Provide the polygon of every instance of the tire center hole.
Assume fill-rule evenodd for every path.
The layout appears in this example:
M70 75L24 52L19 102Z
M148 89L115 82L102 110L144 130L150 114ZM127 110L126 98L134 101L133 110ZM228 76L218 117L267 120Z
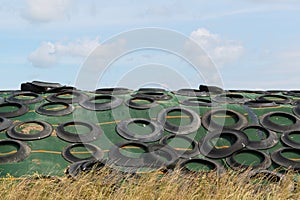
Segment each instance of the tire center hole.
M145 121L135 121L137 122L129 123L127 127L129 131L136 134L137 135L147 135L151 133L152 131L153 133L153 129L149 122Z
M257 153L250 152L244 151L246 152L241 152L235 155L234 158L238 163L250 166L256 166L263 162L264 158L263 156Z
M72 155L81 159L83 159L87 158L92 157L95 152L94 152L91 150L83 146L77 146L79 147L75 147L70 150L72 151L70 151Z
M15 144L0 144L0 157L3 156L9 155L17 152L19 148L19 146Z
M181 127L179 126L184 126L189 125L192 121L190 116L189 116L185 113L181 111L175 110L170 112L169 112L166 118L167 118L167 121L172 124Z
M86 134L90 132L92 130L88 127L83 125L77 124L72 124L74 125L69 125L64 127L64 130L71 133L76 134Z
M37 123L24 123L24 124L17 126L16 129L18 132L25 134L36 134L42 131L43 130L43 126Z
M274 123L281 125L286 126L292 125L296 123L296 119L294 118L288 118L284 116L278 115L275 114L275 115L270 116L270 120Z
M48 105L42 106L44 107L42 108L48 111L57 111L67 109L67 106L66 105L58 104L52 104Z
M215 169L215 165L209 162L208 162L202 161L204 162L190 162L185 165L185 167L189 170L193 172L207 172L211 171Z
M145 153L147 152L142 148L137 146L133 146L127 145L129 146L125 146L119 149L120 153L125 156L131 158L139 158Z
M238 118L235 114L226 112L222 112L212 115L212 119L211 120L215 123L219 125L226 126L231 126L237 123L238 122Z
M234 135L228 134L224 134L220 135L220 137L212 138L210 141L211 146L216 148L217 149L229 148L230 147L237 141L237 139Z

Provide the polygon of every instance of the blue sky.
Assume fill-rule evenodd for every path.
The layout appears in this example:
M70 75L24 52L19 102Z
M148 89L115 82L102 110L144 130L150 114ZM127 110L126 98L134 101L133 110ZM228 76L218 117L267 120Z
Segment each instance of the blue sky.
M78 75L87 58L94 49L100 46L107 53L116 49L105 48L104 42L125 31L149 27L156 27L175 31L183 34L199 43L215 64L222 81L220 86L229 89L300 89L300 38L300 2L296 0L223 0L210 1L206 0L174 1L166 0L162 1L114 0L110 1L92 0L81 1L77 0L2 0L0 4L0 54L1 90L8 89L18 89L22 82L37 80L57 82L64 84L76 85ZM165 52L144 49L124 56L111 64L111 68L99 82L95 83L95 87L101 87L116 86L121 77L134 66L148 66L152 64L157 71L147 71L145 78L149 82L148 77L168 76L168 72L163 70L159 71L166 66L185 76L189 81L189 87L196 87L200 84L205 83L205 77L200 78L191 70L191 66L180 58ZM177 78L173 78L175 85L169 84L170 90L187 86L181 85ZM144 72L141 67L134 75L142 77Z

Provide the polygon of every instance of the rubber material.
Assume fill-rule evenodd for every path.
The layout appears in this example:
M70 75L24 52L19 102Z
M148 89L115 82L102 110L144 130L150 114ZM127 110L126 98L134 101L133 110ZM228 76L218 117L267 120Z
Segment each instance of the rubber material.
M206 99L194 98L191 98L187 99L183 101L179 102L182 104L188 106L195 106L206 107L210 107L217 106L217 104L213 102L211 102L211 100Z
M299 119L300 117L300 104L297 105L297 106L293 108L293 112Z
M138 91L138 93L149 92L166 92L166 90L162 88L139 88Z
M181 170L185 173L204 173L202 172L192 171L186 167L187 164L192 163L197 163L206 165L210 166L214 166L214 168L210 171L205 173L209 173L213 171L217 173L218 175L222 174L225 170L222 164L214 160L209 159L205 158L192 158L190 159L186 159L182 161L181 161L179 166Z
M0 131L2 131L8 128L12 125L12 121L11 120L4 117L1 117L0 115Z
M64 91L50 95L47 98L48 101L51 102L62 102L70 104L74 103L78 103L84 101L88 99L88 96L81 92L72 90L67 90L65 91ZM62 95L72 95L75 97L73 98L67 98L59 97Z
M289 104L293 101L291 99L285 96L281 95L274 95L271 94L267 95L263 95L256 98L257 101L271 101L266 98L268 97L279 98L283 100L272 100L274 103L279 104Z
M228 92L233 93L241 93L256 94L266 94L266 92L261 90L228 90Z
M257 125L249 125L249 126L242 128L241 131L243 131L243 132L248 129L256 129L259 131L267 133L267 138L263 139L262 138L263 136L261 135L261 140L259 141L252 141L248 139L248 143L247 148L250 149L268 149L276 145L279 141L279 140L276 133L265 128L261 126ZM263 134L263 133L258 132L258 134Z
M125 167L132 167L137 168L146 167L147 165L144 160L145 156L145 155L149 156L149 151L148 146L144 143L139 142L135 142L129 141L131 142L126 142L117 144L112 147L108 153L109 161L110 162L114 165ZM121 147L122 148L127 146L133 146L138 147L144 150L146 152L139 158L134 158L128 157L122 154L120 151Z
M169 107L165 109L164 109L158 113L157 120L163 125L165 130L174 134L181 135L189 134L194 132L198 130L201 125L201 121L200 117L195 111L185 108L177 106L178 107ZM174 112L172 111L179 111L186 114L187 115L191 118L191 123L187 125L178 126L173 124L166 120L168 119L166 118L170 112Z
M128 99L125 103L128 107L135 109L142 110L151 108L159 105L154 99L147 97L136 97ZM144 104L140 104L133 102L136 100L142 100L150 102L151 103Z
M282 93L285 95L297 97L300 97L300 91L298 90L292 90L290 91L286 91Z
M30 120L30 121L19 122L15 124L7 130L7 135L12 138L14 139L21 140L39 140L48 137L52 134L53 129L51 125L51 124L48 123L43 121L34 120ZM17 131L17 128L21 126L29 123L33 123L42 126L43 130L40 131L34 134L25 134L21 132Z
M240 150L247 146L248 144L248 139L246 135L241 131L236 130L232 130L226 129L228 130L224 130L220 133L214 132L208 132L202 139L199 143L199 148L201 153L205 156L211 158L224 158L229 156L235 152ZM233 136L236 140L234 144L227 148L217 148L213 146L210 144L212 139L217 138L218 138L223 135L228 136Z
M300 149L300 142L298 142L294 140L293 141L290 137L291 134L300 134L300 131L298 130L293 130L295 131L290 131L284 132L281 136L281 138L282 142L288 146L289 146L296 149Z
M300 154L300 150L299 149L295 149L288 147L283 147L273 152L271 155L272 160L277 164L286 168L290 168L290 167L294 170L299 170L300 168L300 162L289 159L285 157L284 157L282 153L284 152L293 151L298 153L296 154Z
M244 105L251 107L257 108L272 107L277 106L279 105L274 102L275 101L262 100L251 100L244 103Z
M39 86L37 86L31 83L27 82L28 83L22 83L21 86L21 91L28 91L38 93L46 93L47 89L47 88Z
M0 104L0 108L3 107L11 106L13 107L17 107L18 109L18 110L10 112L0 112L0 116L10 118L20 116L28 112L29 108L26 105L17 103L2 103L4 104Z
M8 139L3 139L5 140L0 140L0 148L2 144L3 145L14 145L18 146L18 148L17 152L11 154L3 155L0 156L0 164L11 163L19 162L27 158L29 155L31 151L30 147L25 143L20 141Z
M58 88L63 86L59 83L48 82L40 81L32 81L31 83L36 86L38 86L48 88Z
M200 96L208 96L210 95L206 92L201 91L197 89L180 89L174 92L175 95L187 96L191 97Z
M90 159L92 160L85 160L72 163L70 166L69 165L65 172L66 174L72 177L76 177L77 176L81 173L83 172L87 172L93 170L99 170L105 166L106 165L98 160Z
M159 123L156 121L148 119L140 118L133 118L129 119L123 120L117 124L116 129L117 133L124 138L129 140L143 142L151 142L158 141L163 136L164 130L163 126ZM141 123L150 126L152 130L152 132L146 135L140 135L133 132L128 129L128 125L130 124L134 124L136 123Z
M62 102L49 102L51 103L47 103L43 104L36 109L36 112L42 115L53 116L62 116L66 115L71 114L74 110L75 109L73 105ZM43 107L49 106L53 106L51 105L58 105L65 106L67 107L61 110L48 110Z
M269 156L265 153L261 151L255 150L245 149L234 153L229 157L226 158L226 161L229 166L233 169L235 170L248 169L248 168L255 169L266 169L270 167L272 163L272 162ZM256 165L248 165L241 163L238 162L235 158L235 156L241 153L246 153L244 152L254 154L261 156L263 158L262 162Z
M149 144L148 147L150 155L150 158L146 158L145 161L145 162L149 163L150 166L163 167L165 167L169 169L173 169L176 165L178 160L179 160L179 156L178 155L174 149L167 145L159 144ZM164 159L160 158L162 157L166 158Z
M107 95L97 95L99 96L95 96L88 99L86 101L80 102L78 103L84 108L90 110L97 111L101 111L110 110L115 108L119 106L123 103L123 100L119 98L113 96ZM94 100L110 100L110 102L98 103L93 103Z
M130 95L133 97L142 98L146 97L147 98L151 98L155 100L160 101L168 100L172 99L172 96L169 95L164 92L150 91L144 92L145 91L141 92L138 92L135 94Z
M235 110L223 109L212 109L204 114L202 118L202 123L204 127L208 130L221 129L234 129L238 130L248 125L248 121L246 117L238 112L234 111ZM218 114L232 115L236 119L236 123L232 125L227 125L227 126L220 124L216 123L212 120L211 120L213 115L215 115Z
M59 124L59 125L56 129L56 133L59 138L68 142L77 143L82 143L91 142L96 140L103 134L103 130L98 126L95 124L90 122L76 121L69 121L71 122L66 122ZM73 126L71 125L79 125L87 127L90 131L87 133L81 134L77 134L69 132L65 130L65 127L69 126Z
M98 160L102 160L104 155L102 150L98 147L92 144L86 143L74 143L76 144L71 144L64 148L62 152L62 155L65 160L72 163L81 161L94 159ZM77 147L84 147L87 149L88 149L93 152L91 157L86 158L80 158L72 154L71 151L74 147L75 149Z
M285 112L277 111L274 112L270 112L265 114L260 117L260 121L261 125L268 129L272 130L276 132L282 132L294 130L300 127L300 120L293 115L289 113ZM277 124L271 121L271 119L269 119L273 116L278 116L285 117L293 121L293 124L291 125L283 125Z
M199 88L200 91L208 92L214 94L220 94L224 92L224 91L223 89L216 86L210 86L204 85L200 85Z
M63 86L61 87L55 88L51 88L46 91L46 93L58 93L66 91L70 91L71 89L71 91L74 90L72 91L78 90L74 87L70 86Z
M200 152L199 153L198 143L194 140L186 136L182 135L167 135L162 138L161 139L159 143L163 145L166 145L172 148L172 147L168 145L168 140L171 140L177 138L183 139L190 143L192 145L192 149L190 150L188 149L183 152L179 150L177 150L173 148L176 152L179 157L182 158L187 158L185 159L191 158L199 154Z
M117 87L115 88L101 88L94 91L95 94L100 94L115 95L121 95L128 94L132 92L133 91L127 88L121 88Z
M249 100L249 99L244 97L243 95L239 94L232 94L229 93L225 94L220 94L214 97L212 100L218 103L222 103L237 104L241 104Z
M0 99L0 104L4 103L4 100L1 96Z
M43 97L37 94L32 92L22 91L20 92L16 92L12 94L12 95L7 98L6 99L7 102L13 103L28 104L32 104L40 102L44 100ZM32 99L19 99L15 97L19 96L23 96L21 95L35 97Z

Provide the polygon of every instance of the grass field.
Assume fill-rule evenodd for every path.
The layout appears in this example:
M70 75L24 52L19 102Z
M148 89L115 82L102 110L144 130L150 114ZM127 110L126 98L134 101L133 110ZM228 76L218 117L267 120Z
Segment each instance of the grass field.
M140 199L144 200L149 199L209 199L231 199L229 200L239 199L300 199L300 191L299 182L295 180L295 175L292 173L287 173L283 179L279 182L265 181L266 177L261 176L254 179L249 179L249 172L236 173L238 172L229 171L219 177L213 173L197 174L183 174L179 171L168 173L163 175L158 173L152 173L133 175L125 175L121 173L107 169L102 169L101 171L82 174L75 179L68 177L41 177L37 175L21 179L16 179L8 177L1 180L0 189L0 199L7 199L90 199Z

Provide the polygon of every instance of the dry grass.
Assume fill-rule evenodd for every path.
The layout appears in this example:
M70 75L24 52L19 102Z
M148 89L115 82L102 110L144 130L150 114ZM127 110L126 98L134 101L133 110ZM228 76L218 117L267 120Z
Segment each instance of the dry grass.
M84 174L74 179L66 177L56 178L45 178L34 176L19 181L8 178L1 180L0 189L0 199L15 199L19 200L24 199L131 199L139 199L143 200L152 199L203 199L207 200L212 199L229 199L231 200L240 199L300 199L300 188L298 182L293 181L293 174L287 174L282 182L265 184L258 181L249 180L247 172L239 173L230 171L218 178L215 174L189 175L184 175L179 172L174 172L163 175L153 173L134 175L126 175L107 169L103 169L99 172Z

